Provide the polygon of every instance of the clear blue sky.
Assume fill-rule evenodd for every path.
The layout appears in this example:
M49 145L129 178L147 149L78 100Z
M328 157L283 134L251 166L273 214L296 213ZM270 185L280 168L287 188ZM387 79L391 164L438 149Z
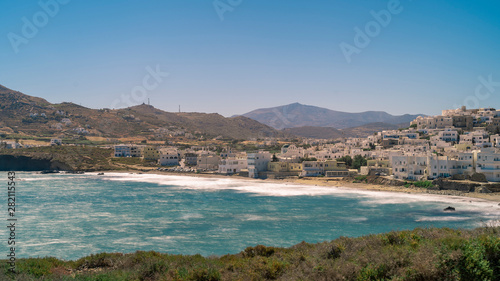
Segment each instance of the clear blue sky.
M394 114L413 113L438 114L442 110L465 104L500 108L500 2L496 0L453 0L443 1L403 0L389 12L390 1L330 0L305 1L265 0L219 0L233 6L230 11L216 11L213 0L118 1L73 0L63 5L55 0L41 0L42 3L58 3L57 7L50 5L47 13L36 1L0 1L0 84L30 95L42 97L53 103L71 101L91 108L122 107L129 103L138 104L150 100L155 107L169 111L177 111L179 103L184 111L217 112L227 116L244 113L257 108L277 106L296 102L350 112L378 110ZM368 27L373 37L347 60L340 46L343 42L355 47L356 26L362 30ZM371 11L378 12L386 9L391 16L389 23L374 25ZM169 73L168 77L160 76L158 80L148 76L147 67ZM487 87L481 86L479 76L487 80L489 75L494 83ZM35 32L25 25L37 27Z

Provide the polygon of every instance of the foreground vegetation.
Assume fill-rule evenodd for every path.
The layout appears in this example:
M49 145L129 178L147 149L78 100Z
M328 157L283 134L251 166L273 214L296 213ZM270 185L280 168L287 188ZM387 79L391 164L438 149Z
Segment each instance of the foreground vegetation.
M156 252L138 252L130 254L104 253L93 255L74 261L63 261L53 258L21 259L17 261L17 275L9 275L7 264L3 260L0 280L8 280L13 277L17 280L500 280L500 227L485 227L472 230L457 230L445 228L417 229L410 231L403 231L353 238L342 237L332 241L315 244L301 243L289 248L280 248L261 246L249 247L239 254L219 257L210 257L161 254Z

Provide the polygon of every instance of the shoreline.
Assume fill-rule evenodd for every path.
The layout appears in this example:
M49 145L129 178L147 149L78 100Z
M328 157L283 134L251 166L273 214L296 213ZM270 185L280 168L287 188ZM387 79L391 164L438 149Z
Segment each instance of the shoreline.
M361 191L390 192L413 194L420 194L439 195L447 197L464 197L474 199L480 199L497 203L500 203L500 193L491 193L465 192L454 190L431 190L424 188L397 186L387 186L369 183L354 183L350 181L347 181L342 178L309 177L297 179L257 179L233 175L229 175L201 173L170 172L166 171L151 170L147 171L141 171L131 170L127 171L121 170L111 170L109 171L96 171L92 173L113 173L136 174L147 174L162 175L179 176L205 178L230 179L246 180L251 181L260 181L269 183L286 184L286 183L295 184L306 186L319 186L337 188L343 188Z

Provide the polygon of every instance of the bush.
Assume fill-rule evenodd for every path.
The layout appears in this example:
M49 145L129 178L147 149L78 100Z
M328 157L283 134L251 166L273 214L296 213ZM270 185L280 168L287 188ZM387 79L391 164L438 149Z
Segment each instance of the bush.
M493 271L487 258L486 253L485 245L478 240L474 239L474 240L466 242L463 248L463 255L459 263L459 269L460 275L463 280L493 280Z
M263 245L258 245L254 247L247 247L244 251L243 255L245 256L243 257L253 257L257 256L268 257L272 256L275 252L275 248L273 247L267 247Z
M434 186L432 182L433 181L417 181L413 183L414 186L422 188L427 188L432 187Z
M55 258L49 257L43 258L32 258L21 260L17 265L17 269L19 273L25 273L32 276L38 278L51 275L51 269L60 266L64 263Z
M360 175L362 176L357 176L356 175L355 180L359 182L366 181L367 181L367 175Z
M206 281L229 280L413 280L500 280L500 227L490 226L473 230L458 230L447 228L416 229L409 231L393 231L388 233L354 238L341 237L333 241L316 244L301 243L287 249L260 245L247 248L239 254L214 257L171 255L154 252L138 252L131 254L109 254L103 253L68 262L51 258L29 259L19 259L17 263L19 273L14 276L7 275L7 264L3 261L4 267L0 274L0 280L33 280L162 280L199 280Z
M190 277L189 280L198 281L217 281L221 280L221 275L219 271L215 269L211 268L198 268L193 271L193 272Z

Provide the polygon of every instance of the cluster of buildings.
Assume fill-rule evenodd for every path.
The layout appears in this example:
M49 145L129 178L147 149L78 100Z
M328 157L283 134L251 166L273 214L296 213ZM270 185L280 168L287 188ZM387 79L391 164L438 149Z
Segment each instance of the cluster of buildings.
M179 150L172 147L157 148L149 146L127 145L115 145L115 157L141 157L148 160L156 161L161 165L172 166L179 165L211 170L224 174L240 174L255 178L298 176L315 176L342 177L359 173L365 175L370 174L385 175L404 180L423 180L441 178L465 178L477 173L484 174L488 181L500 182L500 137L498 133L500 116L500 111L491 108L468 110L464 107L456 110L444 110L440 116L419 117L412 122L409 128L400 130L382 131L364 138L347 138L333 143L317 142L315 146L287 144L283 145L280 152L273 154L263 150L249 153L234 151L228 148L219 153L208 148ZM367 165L355 170L350 169L344 162L347 156L353 158L358 155L367 159Z
M155 162L163 166L187 166L205 170L217 170L220 158L214 151L204 147L194 147L185 150L181 150L174 147L159 147L143 145L126 144L114 145L114 157L139 157L145 160Z
M262 150L250 153L233 151L229 148L224 149L219 154L207 147L193 147L189 149L179 150L173 147L157 147L141 145L131 145L123 144L114 146L114 157L140 157L146 160L155 161L160 165L165 166L174 166L193 167L197 169L216 171L221 174L234 174L247 175L252 178L265 177L306 176L346 176L358 172L347 168L344 163L327 157L322 160L313 159L307 157L313 152L294 145L284 145L281 149L281 153L272 154L268 151Z

